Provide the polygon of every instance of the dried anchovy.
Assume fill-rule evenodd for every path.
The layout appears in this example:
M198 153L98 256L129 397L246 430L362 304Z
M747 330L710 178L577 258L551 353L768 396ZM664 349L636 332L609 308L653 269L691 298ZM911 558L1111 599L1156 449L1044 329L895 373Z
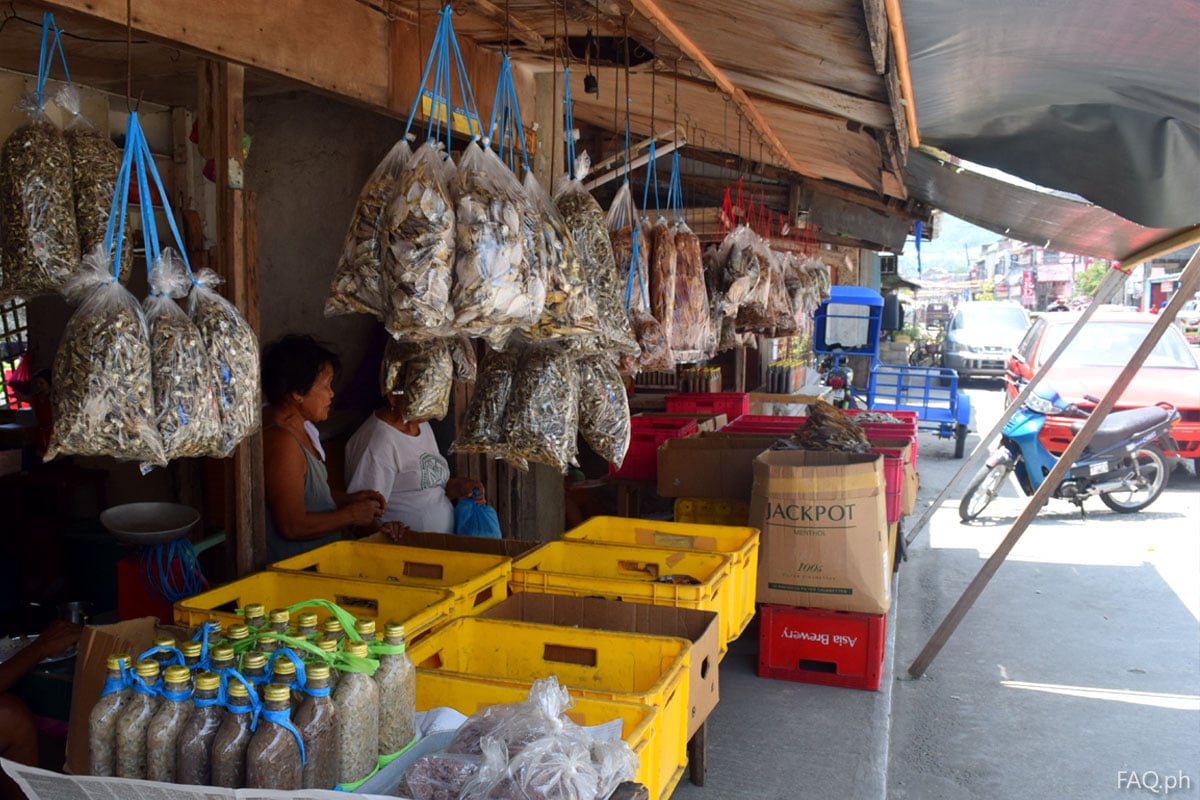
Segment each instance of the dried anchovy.
M472 384L477 378L477 359L473 342L465 336L460 336L450 340L450 346L454 369L453 380Z
M699 351L706 354L713 347L713 339L709 300L705 282L704 268L699 239L684 223L675 226L674 239L676 258L673 325L671 326L669 340L674 351Z
M230 455L239 443L259 426L261 417L259 376L260 372L258 342L253 330L233 305L213 289L220 279L210 270L203 270L196 276L197 284L191 293L189 315L198 330L218 381L217 397L221 413L221 447L211 455L222 458Z
M517 368L517 357L515 353L486 350L467 409L463 430L450 448L452 452L499 454L505 414L511 394L514 374Z
M548 465L564 473L576 456L578 420L578 375L569 358L561 352L544 348L530 348L519 355L519 366L514 376L511 396L504 418L502 448L506 459L531 461Z
M151 355L146 322L136 299L116 281L103 282L108 259L93 261L68 289L75 296L90 289L91 293L69 320L53 365L52 397L55 428L44 460L48 461L61 454L102 455L159 465L166 464L162 443L154 424L151 373Z
M86 254L103 245L121 163L121 153L109 137L98 130L83 117L78 117L75 124L68 127L64 134L71 156L73 199L77 233L81 253ZM124 240L126 244L122 250L119 274L119 280L123 283L128 280L133 264L133 245L127 216Z
M72 191L71 155L61 131L39 110L8 137L0 153L0 260L0 300L18 296L26 297L59 291L70 276L79 270L80 253Z
M579 431L585 441L597 454L619 468L630 445L631 430L629 404L625 388L612 357L602 356L582 359L576 363L579 381Z
M397 142L372 173L360 193L344 242L324 310L326 316L354 313L369 313L383 320L387 307L387 290L384 284L383 252L385 215L394 193L397 176L413 155L408 143L403 140Z
M660 322L665 337L671 342L675 311L675 298L677 263L676 249L673 231L661 216L651 229L650 240L649 309L652 316Z
M600 347L609 352L635 352L637 346L630 329L621 291L623 280L618 273L603 210L593 196L577 181L570 181L558 190L555 202L572 237L590 295L596 303L600 329Z
M546 292L545 306L537 325L525 333L532 340L548 341L595 334L599 331L597 307L589 292L581 261L576 252L575 244L560 213L532 172L526 174L524 189L535 213L526 215L524 219L528 253L531 249L540 261Z
M400 172L394 196L385 216L383 261L386 296L384 322L387 329L393 336L410 339L444 334L454 320L454 311L450 304L450 288L455 256L455 214L450 194L441 177L441 154L428 143L419 148Z
M381 389L384 394L398 394L402 396L400 410L405 419L420 421L443 418L448 410L454 371L450 342L446 340L434 340L423 343L406 343L390 341L386 347L380 375Z

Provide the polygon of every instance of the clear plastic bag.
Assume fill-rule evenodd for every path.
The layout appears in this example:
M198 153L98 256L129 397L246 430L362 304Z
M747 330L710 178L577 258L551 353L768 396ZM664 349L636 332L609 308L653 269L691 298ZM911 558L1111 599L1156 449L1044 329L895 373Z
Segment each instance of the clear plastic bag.
M642 371L669 371L675 367L669 343L660 323L646 311L632 308L629 313L631 327L635 334L640 350L637 356L622 356L619 368L622 374L630 375Z
M631 434L630 413L627 394L614 360L609 356L596 356L578 360L576 364L579 380L579 433L594 452L617 467L621 465L629 447Z
M72 171L72 192L77 233L81 254L87 254L103 243L121 164L121 153L108 135L100 130L86 117L80 113L81 101L79 90L74 84L67 84L57 93L56 102L71 117L65 128L64 137L69 149ZM133 265L133 248L123 248L118 279L124 284L128 279ZM125 240L129 241L129 227L127 222Z
M78 273L81 256L75 218L70 151L61 131L40 108L33 95L22 98L15 110L28 114L28 119L6 139L0 153L0 250L0 300L58 292L73 274Z
M146 322L138 301L111 276L111 259L100 251L85 258L83 270L63 287L68 299L79 304L67 325L54 361L52 389L54 424L51 440L45 456L46 462L61 454L97 455L161 465L166 463L162 442L154 423L150 344Z
M706 286L704 266L699 237L681 220L674 225L674 245L676 249L674 311L669 339L672 349L678 352L696 352L702 358L710 354L715 344L713 332L708 291Z
M482 759L478 756L449 753L435 753L418 758L406 769L399 788L399 795L414 800L458 800L462 792L479 770Z
M384 321L386 329L395 337L413 340L448 335L455 316L450 300L450 289L455 257L455 215L452 197L442 178L443 172L441 162L446 159L434 145L427 143L417 149L400 170L393 198L387 209L383 234L384 304Z
M592 743L590 750L592 762L596 770L598 778L598 786L596 796L599 800L605 800L621 783L635 779L640 760L625 741L601 741Z
M526 699L520 702L488 706L475 713L460 726L447 748L447 752L477 755L488 755L484 748L489 738L503 745L506 765L509 758L518 754L529 744L545 737L560 734L569 722L564 713L574 705L567 688L560 685L556 677L552 675L534 682ZM499 748L492 746L492 756L497 755ZM481 765L480 774L484 773L485 765Z
M772 252L768 270L768 280L767 311L763 326L758 332L774 337L791 336L798 330L792 298L787 291L782 267L777 254Z
M514 375L517 368L517 358L515 352L496 352L489 349L485 351L472 394L468 404L464 427L451 447L451 452L476 453L499 453L503 430L503 421L511 395Z
M625 182L618 191L610 207L606 220L612 244L621 293L626 308L649 311L649 261L650 251L649 242L640 222L629 183ZM636 265L631 267L633 256L633 240L637 237L638 260Z
M480 753L478 769L463 788L456 800L494 800L505 797L505 791L509 778L509 754L504 738L486 733L477 745ZM509 791L507 796L516 800L519 796L513 791ZM509 708L522 704L512 704L508 706L498 706L492 708ZM464 726L471 724L470 719Z
M511 396L504 418L501 448L504 457L519 468L525 460L548 465L564 473L574 461L577 450L579 377L569 357L560 351L543 348L531 347L518 354L519 366L514 376Z
M450 340L450 345L454 371L453 380L469 383L474 382L477 376L477 361L475 347L472 341L463 335Z
M152 293L142 302L148 328L151 353L154 421L162 440L166 460L207 455L218 449L221 441L221 417L216 395L218 382L199 331L173 298L185 297L192 284L184 262L174 249L165 247L151 273L150 282Z
M672 340L675 309L677 265L677 254L674 231L663 217L659 217L650 231L649 310L652 316L659 321L668 342Z
M384 278L383 251L386 241L384 230L388 208L396 190L397 177L413 155L407 140L401 139L392 148L375 169L360 192L331 285L330 295L325 304L324 313L328 316L365 312L384 320L387 308L387 289Z
M557 736L543 738L531 743L512 759L508 768L511 784L518 793L512 796L530 800L594 800L598 795L600 779L591 757L589 742L574 725Z
M242 440L257 429L261 422L259 344L255 332L232 304L214 290L223 280L210 268L197 272L189 304L189 316L199 331L218 382L217 397L221 413L221 432L220 447L210 455L223 458L229 456Z
M578 158L576 170L577 180L561 180L555 191L555 202L572 237L589 293L596 304L600 337L592 352L635 353L637 348L625 311L623 290L624 276L618 273L604 210L582 184L590 165L586 152Z
M389 341L385 349L380 376L381 390L384 395L401 394L400 412L407 421L421 421L444 418L448 411L454 372L451 345L447 339L417 343Z

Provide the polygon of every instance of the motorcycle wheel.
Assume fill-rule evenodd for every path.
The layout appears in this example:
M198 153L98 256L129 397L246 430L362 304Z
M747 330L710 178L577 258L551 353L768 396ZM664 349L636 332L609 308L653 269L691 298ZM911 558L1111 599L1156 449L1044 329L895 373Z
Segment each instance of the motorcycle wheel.
M1005 463L990 467L986 467L970 483L959 505L959 515L962 522L971 522L977 518L1000 492L1013 468L1011 464Z
M1137 489L1124 489L1101 493L1100 498L1104 504L1114 511L1120 513L1133 513L1145 508L1155 501L1162 492L1166 483L1168 471L1164 456L1157 448L1149 446L1140 449L1130 456L1136 460L1136 470L1130 472L1128 480L1138 485Z

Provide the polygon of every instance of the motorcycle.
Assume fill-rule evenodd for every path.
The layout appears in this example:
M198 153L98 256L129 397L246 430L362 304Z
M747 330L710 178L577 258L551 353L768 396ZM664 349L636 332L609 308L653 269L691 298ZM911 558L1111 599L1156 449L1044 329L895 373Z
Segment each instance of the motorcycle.
M849 410L867 407L864 403L855 397L853 382L854 372L848 364L833 355L825 356L818 368L821 384L830 387L830 403L839 408Z
M1169 474L1162 448L1175 450L1167 431L1181 417L1172 405L1161 403L1157 405L1109 413L1082 454L1051 496L1073 502L1084 515L1083 501L1097 495L1106 506L1118 513L1134 513L1151 505L1162 492ZM1003 428L1000 445L990 454L985 466L969 485L960 503L959 516L964 523L976 519L999 493L1010 474L1014 474L1025 496L1033 496L1058 460L1038 439L1047 416L1064 416L1087 419L1089 412L1065 401L1050 387L1040 383ZM1088 402L1099 402L1097 398L1087 397Z

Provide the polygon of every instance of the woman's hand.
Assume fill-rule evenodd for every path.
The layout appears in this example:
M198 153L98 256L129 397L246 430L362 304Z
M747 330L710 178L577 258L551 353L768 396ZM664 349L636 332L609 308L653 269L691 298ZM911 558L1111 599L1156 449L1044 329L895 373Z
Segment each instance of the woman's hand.
M365 500L371 500L376 502L380 505L381 512L386 511L387 505L387 500L380 492L372 490L364 490L355 492L346 495L347 504Z
M473 496L477 503L482 504L486 502L485 489L480 481L468 478L455 477L447 482L445 491L448 498L453 502L460 499Z
M394 521L385 527L386 535L393 544L402 544L404 540L404 536L412 531L408 526L398 521Z
M367 498L361 498L348 503L344 508L350 515L350 524L362 527L370 527L376 525L383 512L383 507L379 500ZM361 492L356 494L378 494L373 492Z
M30 645L39 655L41 659L60 654L79 641L82 630L82 625L65 621L58 620L53 622L39 634L38 638Z

